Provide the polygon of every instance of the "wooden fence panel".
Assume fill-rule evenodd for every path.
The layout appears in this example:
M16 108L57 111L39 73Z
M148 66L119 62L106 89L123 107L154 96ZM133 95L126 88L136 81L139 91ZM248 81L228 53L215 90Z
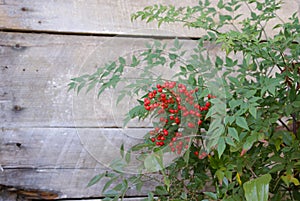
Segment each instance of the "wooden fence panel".
M152 41L152 39L113 37L115 38L103 37L70 36L35 34L5 33L0 33L0 58L1 62L0 67L0 104L1 108L0 121L3 127L103 127L121 127L124 116L119 116L117 113L121 112L125 115L126 110L130 109L129 104L133 105L136 104L132 98L131 102L124 100L123 104L116 106L114 100L118 94L115 90L108 91L97 100L97 91L92 91L86 95L84 91L78 95L73 92L68 92L68 84L71 78L90 72L94 72L96 68L103 65L110 60L117 60L120 54L124 56L137 51L143 50L146 42ZM185 48L194 48L195 42L190 40L185 40ZM164 42L172 42L172 40L164 40ZM136 127L137 123L131 125ZM141 69L136 72L143 71Z
M149 36L160 36L162 42L172 43L172 40L162 38L180 36L196 38L201 36L201 30L182 28L182 24L164 24L159 30L156 23L147 24L143 21L130 22L130 15L148 5L156 3L171 4L178 6L196 5L197 1L177 1L168 0L152 2L144 0L118 0L114 1L96 0L83 1L79 0L66 0L62 1L50 0L0 0L0 159L0 201L39 199L53 199L62 198L73 199L101 197L100 189L105 183L101 182L94 186L86 188L88 181L97 174L108 170L107 165L112 155L116 154L121 143L125 143L126 147L140 140L141 135L146 132L151 124L134 121L130 123L128 129L122 129L122 118L119 113L123 114L132 106L134 97L118 106L112 105L119 91L108 90L104 93L103 98L97 99L95 90L87 94L82 93L78 96L72 92L67 92L69 80L84 73L94 72L96 68L111 60L117 60L120 55L125 57L134 52L144 50L146 42L153 41ZM284 20L288 19L290 15L300 9L300 2L296 0L290 0L284 4L283 9L276 14ZM153 184L149 183L141 193L132 188L127 195L134 196L126 200L140 200L140 196L146 195L148 189L152 188ZM191 50L195 45L195 41L184 39L184 48ZM220 54L219 47L209 47L212 55ZM269 24L267 28L268 33L272 34L272 27L277 21ZM109 144L103 146L103 135Z
M190 6L197 5L197 1L163 0L152 2L145 0L117 0L113 1L99 0L91 0L87 1L77 0L66 0L58 2L54 0L2 0L0 3L0 28L11 30L27 30L63 32L71 32L85 34L113 34L149 36L176 36L197 37L201 37L201 30L194 29L182 28L182 25L177 23L163 24L159 30L156 23L152 23L148 24L140 21L131 22L130 19L131 14L142 9L146 6L155 4L174 5L178 7L183 6ZM299 4L299 0L290 0L285 2L282 11L277 13L282 19L286 20L290 14L297 11ZM242 14L249 14L249 10L245 7ZM212 6L216 5L217 1L212 1Z
M87 188L86 187L90 179L96 175L110 170L108 161L112 161L112 159L119 157L119 146L124 143L126 149L138 141L140 136L134 134L146 132L146 130L136 129L130 129L127 131L131 136L126 135L119 129L115 129L61 128L25 128L21 129L3 129L0 133L0 153L1 159L0 161L2 170L0 176L1 185L5 187L14 187L21 191L34 191L38 194L37 190L46 193L54 193L59 198L101 197L100 191L104 184L105 179L94 186ZM133 189L129 191L128 195L143 195L151 187L150 182L147 187L140 193Z

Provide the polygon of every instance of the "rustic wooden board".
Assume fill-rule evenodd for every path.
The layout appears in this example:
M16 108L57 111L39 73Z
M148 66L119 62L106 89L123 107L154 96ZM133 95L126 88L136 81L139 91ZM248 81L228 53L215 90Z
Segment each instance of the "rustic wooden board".
M97 169L93 170L85 169L75 169L72 171L68 169L44 169L40 168L38 169L8 169L4 171L6 172L0 174L0 179L2 183L8 184L7 190L13 187L15 193L23 195L29 198L39 199L76 198L84 198L88 197L93 198L101 197L101 191L103 187L104 183L100 182L88 188L86 187L91 175L95 176L104 169ZM154 188L148 182L142 192L137 192L133 187L128 191L127 196L139 196L147 194L148 190Z
M176 36L180 35L187 36L199 36L198 31L185 28L178 29L178 24L163 25L159 32L156 24L147 24L144 22L135 22L131 23L130 16L136 11L140 10L149 5L149 1L145 0L138 1L130 0L118 0L114 1L96 0L85 1L77 0L73 1L69 0L58 3L54 0L40 0L42 1L28 0L15 1L13 0L4 0L0 6L0 21L1 27L6 29L50 31L67 32L94 33L107 34L122 34L137 35ZM187 2L177 0L175 1L167 0L154 3L174 4L181 6L185 6ZM193 5L193 2L187 3Z
M109 164L104 162L120 156L120 147L123 143L127 148L136 143L141 142L142 137L147 131L147 129L109 129L87 128L26 128L20 129L16 128L14 129L2 129L0 132L0 157L1 155L0 162L3 168L54 168L72 169L79 168L92 169L102 167Z
M14 30L29 30L44 31L67 32L103 34L147 35L166 36L176 36L197 37L201 36L201 30L182 28L182 24L164 24L159 30L156 23L145 24L147 22L136 21L132 23L130 20L130 15L135 12L142 9L146 6L156 4L172 5L181 6L196 5L198 1L163 0L152 2L145 0L117 0L113 1L97 0L84 1L80 0L67 0L58 3L54 0L17 0L2 0L0 3L0 28ZM291 16L289 15L297 11L299 4L299 0L289 0L284 3L283 10L277 13L284 20ZM245 8L242 13L249 13L249 9Z
M23 191L34 191L37 196L41 194L40 190L45 193L53 193L61 198L99 197L101 188L105 184L101 181L96 185L86 189L86 186L91 178L100 173L112 170L104 163L119 156L119 148L122 143L128 148L132 143L136 143L146 130L142 129L131 129L127 130L126 135L120 129L100 129L42 128L27 128L25 129L3 129L0 133L0 162L2 170L0 173L0 185L8 187L6 189L16 188L16 193ZM138 193L133 189L129 191L128 195L141 195L146 192ZM102 135L106 137L106 141L104 144ZM148 184L146 190L152 187ZM101 156L97 155L99 152Z
M125 56L129 55L133 52L142 50L145 46L146 42L152 41L152 39L114 37L65 36L61 35L37 34L4 33L0 33L0 106L1 110L0 117L1 127L111 127L122 126L122 121L124 117L118 113L125 114L131 107L135 105L135 97L125 99L120 105L115 106L115 101L118 94L115 90L109 90L97 100L97 92L92 90L89 94L81 93L77 96L76 93L67 91L67 86L71 78L81 75L87 72L94 72L97 66L101 66L110 60L117 60L120 55ZM191 48L195 46L195 41L189 40L185 40L185 48ZM138 124L137 121L130 124L133 126L148 126L149 121L144 124ZM143 69L131 70L131 73L135 76ZM162 42L172 42L172 40L165 40ZM175 74L166 73L170 76ZM163 70L159 68L159 73Z

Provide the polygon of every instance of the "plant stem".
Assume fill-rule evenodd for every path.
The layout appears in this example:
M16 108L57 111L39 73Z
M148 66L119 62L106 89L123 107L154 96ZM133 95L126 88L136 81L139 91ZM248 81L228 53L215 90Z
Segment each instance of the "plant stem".
M291 115L293 120L292 124L293 132L296 136L297 132L297 123L296 114L294 113L292 114Z
M280 118L279 121L282 125L283 126L289 131L291 130L289 128Z

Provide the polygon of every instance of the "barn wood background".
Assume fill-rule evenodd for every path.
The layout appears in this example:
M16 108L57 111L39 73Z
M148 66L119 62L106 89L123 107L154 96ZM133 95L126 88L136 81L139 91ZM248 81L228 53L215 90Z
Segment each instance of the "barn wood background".
M129 50L138 50L153 37L158 37L162 40L168 42L175 36L193 38L201 36L200 30L186 29L179 24L173 24L163 25L159 30L154 22L149 24L140 21L130 22L130 14L141 9L150 4L159 3L181 6L197 4L197 1L159 1L151 2L144 0L116 0L112 1L100 0L66 0L62 1L48 0L0 0L0 170L0 200L63 199L76 199L101 198L100 190L103 182L86 189L87 182L95 175L108 169L98 161L93 153L93 149L99 152L99 146L94 145L86 149L79 136L89 136L89 140L97 137L98 132L104 133L118 143L132 140L123 134L122 130L117 128L122 124L111 108L111 94L107 94L107 98L97 100L93 93L78 96L73 93L67 93L67 85L72 77L76 77L84 72L94 71L96 67L110 60L117 59L119 55L126 55ZM286 20L289 15L299 9L300 4L299 0L290 0L285 3L283 11L277 14ZM147 191L146 187L143 192L138 193L132 189L128 195L128 200L139 200ZM144 129L133 125L126 133L141 133ZM185 40L188 47L193 45L190 40ZM147 188L152 188L150 183Z

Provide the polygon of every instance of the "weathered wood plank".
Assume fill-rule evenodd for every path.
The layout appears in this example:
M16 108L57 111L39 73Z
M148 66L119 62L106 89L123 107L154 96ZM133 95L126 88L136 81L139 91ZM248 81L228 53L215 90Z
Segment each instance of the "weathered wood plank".
M48 196L52 198L78 198L91 197L89 198L101 197L101 191L104 184L102 181L88 188L86 187L92 175L94 176L104 171L103 169L75 169L71 170L67 169L6 169L0 175L0 181L10 188L16 188L15 192L30 198L40 199L44 199ZM138 192L132 187L128 192L127 196L134 196L145 195L147 191L153 187L148 182L142 192ZM104 182L108 180L103 179Z
M42 128L28 128L24 129L3 129L0 133L0 163L3 170L0 173L0 185L7 186L7 189L17 188L16 193L23 191L30 192L34 191L37 197L42 191L44 195L56 194L61 198L100 197L100 190L104 183L100 181L96 186L85 188L91 178L100 173L107 171L111 171L108 167L108 162L113 160L119 156L119 147L123 142L127 148L133 143L136 143L146 130L144 129L129 129L125 131L117 129L100 129ZM128 195L144 195L145 191L140 193L132 189ZM146 190L150 188L151 184L149 183Z
M130 15L135 12L142 9L146 6L156 4L172 5L181 6L196 5L197 1L162 0L154 2L150 2L146 0L141 0L137 1L131 0L118 0L114 1L96 0L85 1L77 0L67 0L58 3L54 0L17 0L5 0L0 5L0 28L8 29L23 30L53 31L60 32L94 33L107 34L147 35L166 36L175 36L198 37L201 35L201 30L182 28L182 24L163 24L159 30L156 23L147 24L144 22L136 21L132 23L130 20ZM277 13L284 20L288 19L292 13L296 12L299 7L299 0L290 0L285 2L282 10ZM243 14L249 13L249 10L245 7ZM218 1L212 1L214 5Z
M113 159L120 156L120 148L121 144L125 144L125 148L129 148L133 144L140 142L142 137L148 131L145 129L119 129L75 128L28 128L16 129L4 129L0 130L0 163L3 168L55 168L72 169L79 168L92 169L107 166L109 161L111 162Z
M93 91L85 95L84 91L78 96L73 92L67 92L67 85L70 81L70 79L88 72L94 72L97 66L101 66L105 63L111 60L117 60L120 55L126 56L144 49L146 42L152 41L152 39L114 37L65 36L61 35L36 34L4 33L0 33L0 106L1 110L0 117L1 127L102 127L109 127L122 126L123 114L134 105L135 98L127 99L120 105L114 106L117 93L113 90L105 92L101 99L97 99L97 92ZM185 48L192 48L195 42L190 40L185 40ZM145 124L137 124L137 120L130 125L135 126L147 126L149 122ZM138 77L138 73L142 72L142 69L136 71L132 71L134 76ZM164 42L170 42L173 40L164 40Z
M178 24L163 25L158 32L157 24L147 24L144 22L130 22L130 15L136 11L140 10L149 5L149 1L145 0L138 1L130 0L119 0L115 1L95 0L86 1L76 0L74 1L70 0L64 1L59 3L53 0L42 0L38 1L32 0L23 0L19 1L9 0L5 0L0 6L0 20L1 28L10 29L33 30L47 31L70 32L90 33L113 34L145 35L170 36L199 36L198 31L185 28L178 29ZM188 4L194 5L193 1L189 3L177 0L175 1L167 0L154 3L174 4L181 6L185 6Z

